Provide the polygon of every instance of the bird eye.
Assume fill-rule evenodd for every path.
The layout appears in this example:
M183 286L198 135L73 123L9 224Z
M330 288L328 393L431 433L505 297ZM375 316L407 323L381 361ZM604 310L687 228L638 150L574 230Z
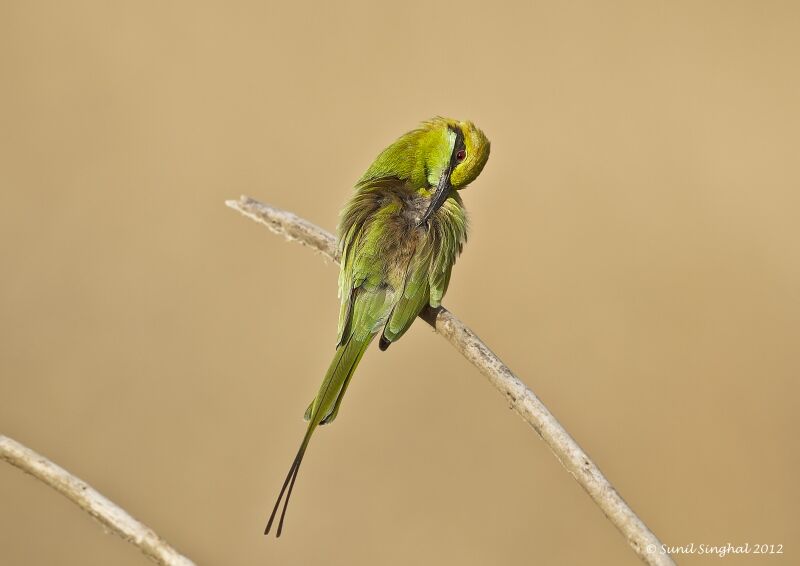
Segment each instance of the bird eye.
M465 159L466 155L466 151L464 149L460 149L456 154L456 161L461 162Z

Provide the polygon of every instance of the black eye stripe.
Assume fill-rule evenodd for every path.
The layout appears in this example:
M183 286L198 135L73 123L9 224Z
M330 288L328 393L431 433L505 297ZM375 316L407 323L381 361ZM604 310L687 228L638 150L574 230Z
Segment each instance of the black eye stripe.
M456 134L456 139L453 147L453 151L451 155L450 164L451 168L458 164L461 161L457 157L460 151L464 151L464 156L466 156L466 149L464 141L464 137L462 129L459 127L449 127L450 131Z

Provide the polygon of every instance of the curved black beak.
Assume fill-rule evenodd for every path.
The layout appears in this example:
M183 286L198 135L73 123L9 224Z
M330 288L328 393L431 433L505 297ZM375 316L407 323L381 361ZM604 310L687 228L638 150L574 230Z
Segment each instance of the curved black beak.
M449 195L451 189L450 178L450 174L452 170L452 162L443 172L437 185L436 191L432 197L429 206L417 226L425 225L428 221L431 215L437 211L444 203Z

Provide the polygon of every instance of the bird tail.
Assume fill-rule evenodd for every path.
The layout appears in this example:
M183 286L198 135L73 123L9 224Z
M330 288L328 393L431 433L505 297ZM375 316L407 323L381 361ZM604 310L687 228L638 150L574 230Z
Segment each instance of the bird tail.
M332 422L337 414L344 394L352 376L366 349L372 340L374 334L363 340L357 340L352 336L339 346L323 381L316 397L306 411L305 418L309 421L305 435L284 482L263 534L269 534L284 495L286 496L276 532L276 537L280 536L283 529L284 520L289 501L298 472L299 468L312 435L318 425Z
M368 337L364 340L358 340L352 337L348 338L342 345L338 347L325 379L315 399L310 403L305 412L304 417L305 421L311 421L316 404L319 408L321 416L320 425L330 424L336 418L343 398L350 381L364 353L375 335Z
M283 527L284 520L289 501L292 491L304 454L316 425L312 422L310 422L300 447L287 475L269 519L264 532L265 535L269 534L277 512L284 494L288 490L278 525L276 537L280 537Z

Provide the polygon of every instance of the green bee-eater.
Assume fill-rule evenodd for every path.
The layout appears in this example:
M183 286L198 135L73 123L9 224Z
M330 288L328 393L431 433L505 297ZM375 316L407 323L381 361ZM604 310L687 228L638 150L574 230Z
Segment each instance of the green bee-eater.
M272 511L264 534L269 533L285 492L286 496L276 535L281 535L287 507L302 459L315 429L334 420L353 373L372 339L380 333L379 347L382 351L403 335L426 305L439 306L448 286L452 267L467 238L467 216L457 190L464 188L480 174L489 156L490 144L484 134L471 123L436 117L402 136L381 152L356 185L352 196L342 212L338 232L341 266L339 281L340 311L336 352L317 394L305 413L307 430Z

